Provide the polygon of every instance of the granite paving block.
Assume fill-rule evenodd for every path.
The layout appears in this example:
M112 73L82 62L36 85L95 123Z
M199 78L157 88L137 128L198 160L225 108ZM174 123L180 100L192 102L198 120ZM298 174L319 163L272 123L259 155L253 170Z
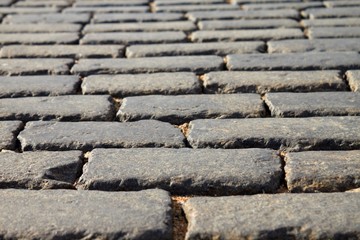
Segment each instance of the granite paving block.
M303 33L300 29L252 29L250 30L202 30L193 32L190 36L191 41L196 42L222 41L231 41L252 40L265 40L263 41L271 40L288 39L301 38L305 37Z
M198 22L198 26L200 30L219 30L242 29L256 29L277 28L299 28L300 26L296 20L292 19L259 19L247 20L241 19L243 20L207 20Z
M332 7L350 7L354 6L355 7L359 7L360 5L360 1L356 0L344 0L342 1L324 1L324 5L327 7L331 8Z
M317 2L315 1L313 2L290 2L270 3L263 3L245 4L241 5L243 10L260 10L279 9L291 9L302 10L310 8L320 8L324 7L324 5L321 1Z
M78 33L0 33L0 45L19 44L35 45L50 44L68 44L77 43L78 39L79 38Z
M112 192L90 191L58 190L47 190L41 191L8 189L0 191L0 196L2 200L0 207L1 214L0 223L0 237L7 239L87 239L139 239L160 240L171 239L172 232L171 213L171 201L168 193L162 190L150 190L138 192Z
M240 5L244 4L251 3L257 4L262 3L272 3L289 2L301 2L301 0L229 0L229 3L234 4L242 4Z
M159 44L137 45L133 45L126 48L126 57L129 58L145 57L164 56L170 56L193 55L205 55L207 54L224 56L228 54L233 54L254 53L265 52L265 46L264 42L258 41L250 41L248 42L220 42L198 43L188 43L166 44Z
M360 7L342 7L340 8L320 8L308 9L302 12L303 16L311 19L324 18L334 18L355 17L360 17Z
M323 116L355 116L360 115L360 95L352 92L315 92L313 93L267 93L264 98L265 102L269 108L272 116L279 117L300 117Z
M84 0L80 1L76 1L73 5L73 6L78 7L93 7L116 6L131 6L144 5L148 5L148 0L137 0L125 1L113 0L99 1L87 0Z
M54 0L50 1L46 0L38 0L34 1L28 0L24 0L26 1L20 1L16 2L13 6L18 7L66 7L71 5L71 1L61 0Z
M39 96L47 96L68 95L76 93L80 82L78 76L10 76L0 76L0 98L12 98L16 97Z
M249 148L258 147L263 148L286 149L290 151L309 150L345 150L360 149L360 117L356 116L350 117L324 117L302 118L263 118L241 119L216 119L194 120L190 122L188 135L187 138L191 146L195 148L206 148L210 147L217 148Z
M310 39L312 40L304 39L289 40L273 41L269 41L267 44L269 53L281 53L316 52L348 52L352 51L356 52L360 52L360 43L359 39L353 38L344 38L340 39Z
M90 14L86 13L49 13L47 14L12 14L8 15L3 19L3 23L21 24L38 23L56 24L63 23L86 23L90 21Z
M118 98L129 96L159 94L166 95L189 94L201 93L201 87L195 74L188 72L179 72L175 73L164 73L142 74L101 75L92 75L83 79L82 86L82 94L109 94L115 97L120 97Z
M266 10L246 11L242 10L214 11L199 11L189 12L185 15L192 21L204 20L227 19L269 19L288 18L297 19L300 17L298 11L291 9L283 9L279 10Z
M346 74L347 80L352 91L356 92L360 91L360 71L358 70L349 70L351 71L347 71Z
M85 7L75 7L67 8L62 11L65 13L99 13L97 12L104 13L116 13L129 12L127 13L136 12L148 12L150 7L146 6L107 6L99 7L95 6L93 7L91 6L87 7L83 6Z
M96 149L91 152L88 162L84 168L84 172L79 181L80 188L111 191L138 190L152 188L160 188L169 191L173 194L196 194L219 195L246 194L268 192L275 192L279 187L282 174L280 159L273 150L261 149L231 150L215 149L158 149L143 148L145 149Z
M35 23L31 23L29 24L0 24L0 33L43 33L64 32L76 32L80 31L81 27L81 25L77 24L66 23L56 24Z
M16 137L23 126L23 123L20 121L0 121L0 150L7 149L12 150L16 149L15 148Z
M0 75L26 75L47 74L51 75L56 74L67 74L69 71L69 66L73 63L72 59L61 58L57 59L48 59L40 58L35 60L33 59L0 59Z
M80 44L126 44L124 45L133 44L158 43L164 43L183 42L186 40L186 36L184 32L178 31L166 31L162 32L119 32L111 33L113 32L105 33L91 33L85 34L85 36L80 40Z
M0 152L0 172L1 176L0 181L0 188L16 188L39 189L45 189L74 188L73 185L81 170L82 166L82 152L78 151L50 152L40 151L38 152L27 152L23 153L7 152Z
M181 124L195 119L218 118L244 118L265 116L265 110L263 103L258 94L226 94L222 95L187 95L169 96L153 95L149 96L129 97L123 99L122 104L117 114L121 121L135 121L145 119L154 119L175 124Z
M0 6L7 6L11 5L14 1L15 0L3 0L0 2Z
M170 22L153 22L131 23L107 23L89 24L84 27L83 33L109 32L145 32L168 31L192 31L197 29L194 23L190 21L174 21Z
M308 29L305 32L310 39L323 38L359 38L360 36L360 27L354 26L356 27L312 27Z
M95 13L92 20L95 23L111 23L132 22L155 22L170 21L174 21L183 20L184 18L183 14L179 13L138 13L140 14L134 13Z
M196 5L192 5L188 4L190 5L167 5L155 6L155 11L158 12L180 12L199 11L205 11L203 12L209 11L228 10L240 10L240 7L236 5L228 4L210 4Z
M313 194L281 194L271 195L261 194L253 196L209 197L194 197L187 201L183 207L189 224L186 236L186 240L199 239L212 239L216 238L223 239L306 239L348 239L360 237L360 221L358 217L360 212L359 193L323 193Z
M155 0L154 3L154 4L158 6L165 5L193 5L210 4L222 4L226 2L227 1L221 0Z
M173 147L177 148L185 146L183 141L184 139L183 135L179 129L167 123L151 120L147 120L129 123L109 122L58 122L52 121L44 122L40 121L34 122L28 122L25 127L25 130L20 133L18 137L21 143L21 147L23 151L34 150L82 150L87 151L96 148L123 148L146 147Z
M44 7L40 8L36 7L0 7L0 14L32 14L51 13L55 13L60 11L60 9L59 8L51 7Z
M115 110L111 99L106 95L96 96L86 95L88 96L74 95L69 95L67 96L44 97L18 98L6 98L0 99L0 120L20 120L24 121L43 120L74 121L112 121L115 115Z
M285 157L285 163L286 161L285 169L287 185L288 189L292 192L332 192L349 190L351 189L360 187L360 150L354 150L352 151L314 151L294 153L287 153Z
M272 54L264 54L230 55L226 56L227 68L230 70L300 70L314 70L337 69L343 69L360 68L360 54L353 52L309 52L307 53L296 53L280 54L276 53Z
M307 27L325 27L330 26L328 27L342 26L346 27L347 26L360 26L360 18L325 18L323 19L305 19L300 22L302 26Z
M141 73L168 72L174 72L189 71L198 73L202 73L210 71L219 70L223 69L223 60L221 57L209 55L211 56L187 56L165 57L139 58L127 59L81 59L75 64L71 70L73 74L87 75L95 73L100 74Z
M38 46L18 45L3 46L0 51L0 57L3 58L58 58L66 57L73 58L111 58L122 57L124 54L124 46L120 45L42 45Z

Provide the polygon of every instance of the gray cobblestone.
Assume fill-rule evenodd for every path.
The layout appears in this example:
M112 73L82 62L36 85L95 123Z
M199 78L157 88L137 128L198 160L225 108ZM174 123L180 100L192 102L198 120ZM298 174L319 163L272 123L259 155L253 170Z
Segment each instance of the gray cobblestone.
M155 11L158 12L181 12L198 11L202 11L207 12L205 11L224 10L235 10L240 9L239 6L235 5L227 4L206 4L202 5L167 5L155 6Z
M280 3L274 3L246 4L242 5L242 9L249 10L260 10L279 9L292 9L301 10L309 8L320 8L325 6L322 2L282 2Z
M243 239L247 238L256 239L268 239L272 238L279 239L296 238L305 239L312 238L316 239L357 238L360 236L359 228L360 222L358 216L360 209L359 200L360 194L356 193L337 193L325 194L320 193L316 194L283 194L269 195L263 194L252 196L243 196L221 197L212 198L210 197L195 197L186 202L184 208L186 216L189 222L188 231L186 235L186 240L199 239L211 239L217 237L221 239Z
M160 94L167 95L201 93L201 88L195 73L179 72L177 73L164 73L142 74L103 75L94 75L84 78L82 85L82 90L83 94L110 94L116 97L122 97L140 95Z
M151 22L172 21L183 20L184 18L183 14L179 13L143 13L139 14L133 13L96 13L93 18L92 21L95 23L111 23L132 22Z
M324 18L335 18L354 17L360 17L360 7L343 7L341 8L320 8L308 9L302 12L302 15L311 19Z
M112 191L137 190L151 188L160 188L165 189L175 194L201 194L222 195L270 192L276 191L280 184L281 170L280 158L276 155L274 151L257 149L237 150L233 149L229 150L213 149L202 150L184 149L95 149L91 154L88 162L84 168L84 173L81 177L80 182L82 188Z
M0 223L0 237L7 239L62 239L66 238L77 239L91 238L116 239L123 238L149 240L171 239L172 228L171 217L171 203L169 195L165 191L159 190L150 190L138 192L113 192L58 190L46 190L42 191L20 190L9 189L0 191L0 196L2 200L0 207L1 214Z
M1 177L0 182L0 188L17 188L42 189L73 188L73 185L82 166L81 153L80 151L67 151L63 152L27 152L23 153L7 152L0 152L0 159L1 163L0 170Z
M20 7L58 7L66 7L70 5L71 5L71 3L70 1L62 0L54 0L50 1L46 0L29 1L24 0L26 1L20 1L16 2L13 6Z
M34 7L1 7L0 10L0 14L33 14L50 13L54 13L59 12L60 9L59 8L49 7L40 8Z
M12 4L13 2L13 0L4 0L2 1L1 1L0 5L1 7L6 6L8 6Z
M0 44L2 45L15 44L28 44L32 45L32 44L36 45L47 44L68 44L75 43L77 42L79 37L77 33L20 33L22 34L16 33L0 33Z
M350 6L359 7L360 5L360 1L356 0L345 0L341 1L324 1L324 5L327 7L331 8L332 7L352 7Z
M85 23L89 21L90 19L90 14L84 13L79 14L73 13L50 13L48 14L24 14L26 15L18 14L14 14L8 15L3 19L3 23L21 24L38 23L56 24L61 23Z
M41 33L62 32L76 32L80 31L81 27L81 25L77 24L69 24L71 23L65 24L66 23L58 24L46 24L38 23L36 24L1 24L0 27L0 33Z
M293 19L254 19L252 20L216 20L200 21L198 24L200 30L217 30L228 29L226 30L233 29L254 29L277 28L299 28L300 26L298 22Z
M315 27L309 28L306 32L307 36L311 39L322 38L359 38L360 36L360 27Z
M148 12L150 7L146 6L104 6L100 7L92 6L87 7L83 6L85 7L75 7L67 8L62 11L65 13L120 13L125 12L129 13L134 12Z
M303 118L264 118L242 119L219 119L195 120L190 122L190 127L187 138L191 146L195 148L203 148L207 147L222 148L247 148L251 147L274 148L286 148L290 150L348 150L360 148L360 117L325 117Z
M223 61L221 57L215 56L181 56L177 57L161 57L145 58L123 59L80 59L78 63L70 70L74 74L88 75L94 73L100 74L105 73L115 74L122 73L142 73L165 72L171 72L190 71L200 73L216 70L221 70L223 66Z
M343 191L360 187L360 183L358 180L360 177L360 164L358 160L360 156L360 151L353 150L355 151L327 151L288 153L285 158L286 165L285 166L286 178L288 189L293 192L328 192Z
M77 0L73 5L73 6L78 7L94 7L113 6L131 6L144 5L148 5L148 0L134 0L128 1L110 0L102 1L84 0L80 0L82 1Z
M211 4L221 4L226 2L223 0L174 0L156 0L154 1L155 5L159 6L164 5L194 5Z
M358 70L350 70L352 71L347 71L346 74L349 85L352 91L356 92L360 91L360 71Z
M343 26L345 27L350 26L360 26L360 18L326 18L324 19L305 19L301 21L301 25L305 27L325 27L330 26L328 27Z
M0 150L7 149L14 150L15 148L16 135L17 135L23 126L22 122L18 121L0 121Z
M167 123L151 120L129 123L107 122L44 122L40 121L36 122L28 122L25 127L25 130L20 133L18 137L21 143L22 150L89 150L95 148L106 147L104 148L117 147L131 148L138 147L184 147L184 138L180 130Z

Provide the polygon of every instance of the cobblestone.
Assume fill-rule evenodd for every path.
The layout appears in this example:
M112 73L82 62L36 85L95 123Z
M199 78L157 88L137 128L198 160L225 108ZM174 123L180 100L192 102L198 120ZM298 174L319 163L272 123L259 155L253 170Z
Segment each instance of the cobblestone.
M16 136L19 132L23 126L22 122L18 121L0 121L0 150L6 149L13 150L15 149L15 146Z
M310 39L323 38L359 38L360 36L360 27L355 26L353 27L313 27L308 29L307 34L308 35Z
M65 13L121 13L125 12L129 13L134 12L145 12L149 11L149 7L147 6L100 6L102 7L92 6L87 7L83 6L85 7L75 7L67 8L62 11Z
M4 24L0 25L0 33L42 33L63 32L76 32L80 31L81 27L81 25L77 24L69 24L71 23L65 24L66 23L58 24L43 24L38 23L36 24Z
M49 7L40 8L34 7L1 7L0 10L0 14L33 14L50 13L54 13L59 12L60 9L59 8Z
M77 14L75 13L50 13L46 14L12 14L8 15L3 19L3 23L19 24L40 23L54 24L65 23L85 23L89 21L90 19L90 14L84 13Z
M326 18L324 19L305 19L301 21L301 25L302 25L305 27L325 27L330 26L328 27L333 27L337 26L338 27L342 26L346 27L351 26L360 26L360 18Z
M215 30L244 29L254 29L277 28L299 28L300 26L296 20L292 19L255 19L253 20L215 20L201 21L197 24L200 30Z
M246 4L242 5L242 9L249 10L260 10L279 9L290 9L303 10L309 8L320 8L325 6L322 2L282 2L280 3L270 3L250 4Z
M350 70L352 71L347 71L346 74L350 87L352 91L356 92L360 91L360 71L358 70Z
M228 4L205 4L203 5L167 5L155 6L155 11L158 12L181 12L198 11L202 11L207 12L205 11L224 10L234 10L239 9L239 6Z
M112 191L137 190L151 188L160 188L165 189L174 194L219 194L224 195L244 193L274 192L279 188L281 172L280 158L271 150L252 149L244 150L215 150L211 149L205 150L179 149L97 149L92 151L88 162L84 168L84 173L81 177L80 182L82 188Z
M143 13L139 14L135 13L96 13L93 18L92 21L95 23L119 23L124 22L122 23L129 22L151 22L172 21L182 20L184 19L183 14L179 13Z
M302 12L302 15L311 19L326 18L334 18L355 17L360 17L360 7L343 7L341 8L320 8L308 9Z
M145 0L140 0L124 1L119 0L121 1L110 0L102 1L84 0L79 0L81 1L76 1L73 5L73 6L78 7L95 7L112 6L128 6L147 5L149 1Z
M20 33L22 34L14 33L0 33L0 45L19 44L39 45L44 44L70 44L75 43L77 42L79 37L77 33Z

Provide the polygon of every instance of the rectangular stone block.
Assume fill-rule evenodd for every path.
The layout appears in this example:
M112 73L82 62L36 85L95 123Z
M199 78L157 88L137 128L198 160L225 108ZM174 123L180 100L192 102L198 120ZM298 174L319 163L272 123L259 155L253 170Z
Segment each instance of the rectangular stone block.
M80 83L78 76L15 76L11 77L5 76L0 76L0 98L12 98L16 97L39 96L49 96L66 95L75 94Z
M40 58L35 61L32 59L0 59L0 75L26 75L47 74L51 75L56 74L67 74L69 71L69 66L73 63L72 59L61 58L57 59L44 59Z
M48 190L41 191L8 189L0 191L0 197L2 200L0 207L1 214L0 223L0 231L5 238L14 239L63 239L67 238L76 239L92 238L115 239L123 238L134 239L147 239L151 240L166 239L171 239L172 234L171 209L171 201L167 192L160 190L150 190L138 192L104 192L98 191Z
M226 4L208 4L196 5L192 5L188 4L190 5L166 5L156 6L155 4L155 11L158 12L184 12L195 11L202 11L206 12L207 11L226 10L240 10L240 7L236 5Z
M155 0L154 3L156 6L167 5L194 5L211 4L222 4L226 2L223 0Z
M50 121L46 122L40 121L27 123L24 130L19 134L18 138L21 143L22 150L26 151L31 150L82 150L87 151L96 148L123 148L146 147L176 147L174 148L184 147L184 137L180 130L169 124L153 120L149 120L130 123L106 122L58 122Z
M44 97L18 98L8 98L0 99L0 104L1 108L0 113L0 120L19 120L23 121L44 120L73 121L112 121L115 115L115 110L111 99L107 95L93 96L70 95L68 96Z
M230 41L253 40L264 40L262 41L285 39L304 38L303 32L299 29L254 29L250 30L209 30L197 31L193 32L190 36L191 41L196 42L222 41Z
M308 9L302 12L302 15L307 18L313 19L322 18L335 18L356 17L360 17L360 7L343 7L339 8L320 8Z
M286 161L285 169L287 185L288 189L293 192L328 192L343 191L360 187L360 162L359 163L360 155L360 151L356 150L351 151L314 151L294 153L287 153L285 157L285 163Z
M0 45L19 44L38 45L45 44L68 44L77 43L77 42L79 38L78 33L0 33Z
M60 9L59 8L49 7L44 7L40 8L36 7L1 7L0 10L0 14L32 14L51 13L55 13L60 11Z
M308 29L305 33L310 39L323 38L359 38L360 36L360 27L356 26L352 26L354 27L312 27Z
M159 188L167 190L174 194L194 194L223 195L274 192L279 186L282 173L280 159L274 151L257 149L240 150L204 149L152 149L96 149L91 152L88 162L84 168L84 172L79 181L78 187L86 189L96 190L117 191L138 190L152 188Z
M221 42L199 43L188 43L166 44L159 44L137 45L133 45L126 48L126 57L129 58L147 57L162 56L170 56L193 55L207 55L205 54L221 55L223 56L229 54L257 53L265 51L265 46L264 42L258 41L250 41L248 42Z
M346 74L347 80L352 91L356 92L360 91L360 70L349 70L351 71L347 71Z
M242 5L242 9L247 10L260 10L279 9L291 9L302 10L310 8L320 8L324 7L324 5L321 1L319 2L313 1L315 2L290 2L270 3L264 3L244 4Z
M85 34L85 36L80 40L80 44L122 44L126 45L131 44L137 44L158 43L162 43L183 42L186 40L186 36L183 32L179 31L169 32L166 31L162 32L126 32L104 33L91 33Z
M0 33L45 33L66 32L78 32L82 28L81 25L68 23L54 24L36 23L38 24L29 23L31 24L1 24L0 27Z
M329 70L327 71L272 71L250 72L239 71L233 72L211 72L204 75L202 79L205 93L242 93L240 92L258 93L263 94L267 92L304 92L339 91L346 91L347 86L340 76L340 72L333 70Z
M3 0L2 2L1 0L0 6L8 6L10 5L15 1L11 0Z
M83 32L84 33L111 32L145 32L168 31L192 31L197 29L194 23L190 21L173 21L169 22L153 22L131 23L105 23L89 24L84 27ZM1 32L1 27L0 30Z
M262 148L285 149L290 151L311 150L345 150L360 149L360 117L357 116L353 117L324 117L302 118L264 118L242 119L217 119L195 120L190 122L188 135L187 138L191 146L195 148L206 148L210 147L217 148L254 148L258 147Z
M195 119L218 118L239 118L260 117L265 115L265 110L263 103L258 94L228 94L224 95L188 95L168 96L154 95L150 96L128 97L123 99L122 104L117 114L121 121L134 121L146 119L153 119L168 122L175 124L181 124Z
M354 68L360 68L360 54L353 52L310 52L306 53L299 53L277 54L278 53L270 54L258 54L236 55L229 55L226 57L227 67L230 70L306 70L315 70L338 69L342 69L342 70Z
M330 0L332 1L324 1L324 5L329 8L334 7L352 7L352 6L356 7L360 7L360 1L356 0L350 0L336 1Z
M66 8L62 11L65 13L116 13L129 12L127 13L136 12L146 12L150 11L149 6L99 6L101 7L94 6L84 7L86 6L82 7L76 7Z
M122 57L124 54L124 46L120 45L43 45L39 46L17 45L13 45L9 46L4 46L0 51L0 58L47 58L45 57L53 58L59 58L66 57L79 59L80 58L111 58Z
M93 17L92 22L97 23L109 23L142 22L159 22L172 21L183 20L184 18L183 14L179 13L95 13Z
M90 14L86 13L49 13L47 14L12 14L8 15L3 19L3 23L21 24L38 23L56 24L63 23L86 23L90 21Z
M50 152L43 151L41 152L27 152L23 153L7 152L0 152L0 172L1 176L0 183L0 188L16 188L39 189L45 189L74 188L73 184L74 184L82 168L82 152L76 151Z
M360 26L360 18L326 18L322 19L305 19L300 22L303 27L327 27L327 26L331 27L339 26L337 27L344 26L342 27L353 26Z
M185 203L183 208L189 223L186 235L186 240L200 239L212 239L216 238L227 239L287 239L291 238L298 239L317 239L358 238L360 235L359 227L360 223L358 216L360 212L359 193L332 193L328 194L320 193L314 194L274 194L276 195L262 194L251 196L209 197L196 197L192 198Z
M71 1L61 0L54 0L50 1L46 0L38 0L34 1L30 0L27 0L23 1L19 1L14 4L13 5L13 6L18 7L66 7L71 5Z
M148 5L148 0L133 0L129 1L125 0L124 1L114 0L98 1L88 0L83 0L79 1L76 1L73 5L73 6L78 7L96 7L115 6L133 6L144 5Z
M17 136L19 132L23 127L23 125L21 121L0 121L0 150L6 149L13 150L15 149L16 136Z
M172 72L189 71L198 73L202 73L215 70L221 70L223 67L223 58L216 56L179 56L175 57L160 57L146 58L124 59L81 59L75 64L71 70L73 74L87 75L95 73L99 74L141 73L168 72Z
M269 108L272 116L279 117L300 117L323 116L353 116L360 115L360 94L349 92L317 92L315 93L267 93L264 98L265 102Z
M299 28L300 26L296 20L292 19L259 19L247 20L241 19L243 20L208 20L198 22L198 26L200 30L220 30L243 29L256 29L277 28Z
M190 94L201 93L201 88L195 73L179 72L180 73L164 73L142 74L101 75L92 75L83 79L82 84L82 94L109 94L115 97L121 98L126 96L147 95L158 94L167 95Z
M359 39L353 38L343 38L341 39L314 39L310 40L306 39L286 40L276 41L271 41L267 43L268 47L268 53L283 53L318 52L351 52L349 51L360 52L360 43Z

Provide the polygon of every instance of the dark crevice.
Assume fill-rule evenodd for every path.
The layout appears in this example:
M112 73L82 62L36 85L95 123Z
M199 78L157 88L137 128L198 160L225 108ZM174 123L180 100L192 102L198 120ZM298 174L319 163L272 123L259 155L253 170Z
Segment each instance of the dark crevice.
M82 160L81 168L80 166L76 175L76 179L73 185L76 190L77 188L77 186L80 178L83 174L83 169L85 165L88 161L89 155L90 152L83 152L82 156L81 157L81 162Z
M182 208L182 205L187 201L189 197L173 196L171 197L172 201L172 214L173 234L173 240L184 240L187 231L188 225L185 214Z
M339 73L339 77L344 81L346 85L346 89L344 90L348 91L352 91L349 83L349 79L348 79L346 74L347 70L340 70Z
M287 185L287 182L285 176L285 164L286 166L285 158L286 152L284 151L280 151L279 154L280 159L281 163L282 177L281 175L280 187L277 192L278 193L284 193L289 192Z
M198 81L201 88L201 94L205 94L204 79L204 75L206 74L204 74L196 76L198 77Z
M186 148L192 148L192 147L188 141L187 138L189 130L189 122L185 122L185 123L179 125L175 125L175 127L179 128L184 136L184 140L183 141L185 145Z
M18 138L18 137L21 131L22 132L25 128L26 122L23 121L19 128L18 128L14 134L15 141L15 145L13 146L15 146L14 151L20 153L22 152L21 143L19 139Z
M261 94L261 98L263 102L263 106L265 110L265 115L263 116L264 118L268 117L272 117L271 115L271 111L269 107L266 103L264 99L265 94Z

